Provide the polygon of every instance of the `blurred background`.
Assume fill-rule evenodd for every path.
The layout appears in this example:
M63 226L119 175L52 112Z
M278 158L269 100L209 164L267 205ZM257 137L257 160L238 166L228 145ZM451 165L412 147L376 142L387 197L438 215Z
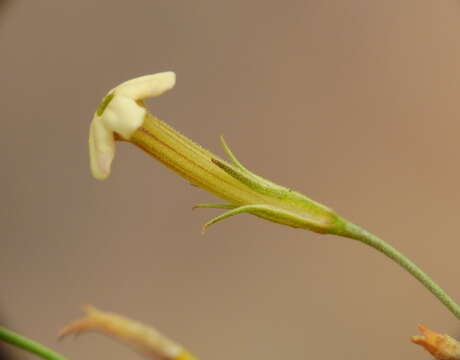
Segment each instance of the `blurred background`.
M426 270L455 299L460 300L459 271L460 166L459 162L460 8L459 1L214 1L49 1L0 0L0 62L1 174L0 321L75 360L105 358L116 360L137 359L136 354L107 338L92 334L57 342L56 333L65 324L81 316L81 305L89 303L151 324L183 344L202 359L428 359L429 355L408 341L419 322L454 336L460 336L459 321L416 281L381 254L354 241L279 226L248 215L240 215L213 226L203 237L200 226L220 212L212 209L192 210L194 204L216 201L211 195L195 188L129 144L120 144L111 177L103 183L90 178L87 149L88 125L99 102L110 88L131 77L168 70L177 72L177 88L148 104L152 112L203 146L223 156L218 136L223 134L236 155L251 170L274 181L296 189L333 208L346 217L384 238ZM33 359L31 355L4 345L10 359Z

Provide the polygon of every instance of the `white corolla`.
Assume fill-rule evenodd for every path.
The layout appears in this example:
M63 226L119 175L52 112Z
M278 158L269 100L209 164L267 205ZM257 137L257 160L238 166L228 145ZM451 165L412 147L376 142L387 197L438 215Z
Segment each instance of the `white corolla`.
M107 178L110 173L111 164L115 154L115 133L127 140L142 124L147 111L144 106L143 101L144 99L158 96L173 88L175 84L175 72L163 72L155 74L139 77L125 82L112 89L105 97L96 111L90 126L89 145L91 170L94 177L101 180Z

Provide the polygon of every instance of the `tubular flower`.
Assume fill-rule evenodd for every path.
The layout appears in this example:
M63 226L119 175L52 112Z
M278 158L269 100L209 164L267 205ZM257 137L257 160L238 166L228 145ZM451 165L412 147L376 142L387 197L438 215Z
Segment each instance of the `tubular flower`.
M222 144L231 162L226 161L204 149L163 122L147 111L142 99L157 96L172 88L175 83L175 73L165 72L134 79L121 84L109 92L98 108L91 123L89 142L91 167L93 175L98 179L105 179L110 173L111 164L115 153L115 141L127 141L141 149L193 184L227 201L222 204L199 204L196 208L213 208L226 209L226 212L205 224L203 230L210 225L234 215L242 213L249 213L267 220L296 228L301 228L320 233L327 233L354 239L377 250L402 267L418 280L448 308L460 320L460 306L420 268L404 255L380 238L341 217L329 208L312 200L298 192L278 185L251 172L239 162L221 137Z
M230 163L207 151L166 124L147 111L142 100L146 98L157 96L172 88L175 83L175 74L171 72L163 72L130 80L119 85L110 91L103 100L94 115L90 128L89 144L91 168L93 176L98 179L105 179L110 173L110 168L115 152L115 140L127 141L137 146L195 185L227 201L225 204L199 204L196 208L220 208L230 210L207 223L205 227L231 216L245 212L275 222L298 228L304 228L321 233L328 232L338 218L333 211L297 192L275 184L249 171L238 161L222 138L222 144L232 163Z

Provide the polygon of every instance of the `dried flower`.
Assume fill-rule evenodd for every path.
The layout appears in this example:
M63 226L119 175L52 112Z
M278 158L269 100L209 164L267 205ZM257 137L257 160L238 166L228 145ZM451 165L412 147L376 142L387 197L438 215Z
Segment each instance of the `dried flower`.
M181 346L165 336L155 329L117 314L101 311L92 306L87 305L84 309L86 313L86 317L80 320L75 321L61 330L59 334L61 338L71 334L77 335L84 332L94 331L109 335L120 341L129 345L139 352L144 354L153 359L180 360L195 360L197 359Z
M423 347L432 354L435 359L442 360L460 360L460 343L448 335L442 334L437 333L433 331L422 325L417 326L422 334L422 336L412 336L411 341Z

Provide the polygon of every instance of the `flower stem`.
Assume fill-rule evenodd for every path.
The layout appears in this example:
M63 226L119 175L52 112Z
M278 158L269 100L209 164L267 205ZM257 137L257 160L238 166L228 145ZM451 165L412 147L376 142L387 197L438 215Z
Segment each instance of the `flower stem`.
M387 256L401 266L419 281L435 296L460 320L460 307L437 283L407 257L380 238L352 223L340 218L338 222L338 226L331 232L337 235L346 237L357 240L372 247Z
M56 353L50 349L32 340L14 332L5 328L0 326L0 340L18 347L35 354L45 359L50 360L66 360L66 358Z

